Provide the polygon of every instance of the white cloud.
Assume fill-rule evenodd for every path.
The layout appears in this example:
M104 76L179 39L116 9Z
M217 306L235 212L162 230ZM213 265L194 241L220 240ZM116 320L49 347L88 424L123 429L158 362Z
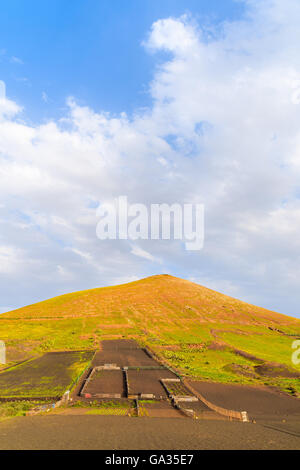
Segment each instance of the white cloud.
M1 79L0 82L0 99L5 99L6 97L6 88L5 84Z
M4 82L0 80L0 123L4 118L7 119L11 118L17 115L21 111L21 107L19 106L14 102L6 98L6 89L5 84Z
M22 65L25 63L19 58L15 56L12 56L10 60L10 62L15 64Z
M18 250L13 247L9 246L0 246L0 272L4 274L8 274L13 272L17 269L19 261Z
M150 253L136 245L134 245L133 247L132 245L131 253L136 256L140 257L153 262L158 262L155 257L150 254Z
M124 113L118 116L95 112L87 106L79 106L74 98L68 98L68 111L62 120L34 126L21 120L21 107L3 95L0 103L0 246L6 247L0 256L4 305L11 303L11 282L23 282L20 303L70 290L107 285L121 279L134 279L153 273L152 262L162 262L162 270L192 278L232 295L288 313L299 313L299 234L300 110L299 2L295 0L272 0L260 1L248 0L247 13L242 20L223 24L210 31L188 17L160 19L154 23L145 43L146 50L170 52L156 70L150 88L153 99L152 108L137 112L131 119ZM182 243L171 241L143 241L143 248L124 241L99 241L96 236L96 208L100 202L108 202L120 195L127 195L130 203L193 202L204 203L206 207L205 247L199 254L186 252Z
M143 44L152 51L156 51L158 49L163 49L171 51L177 55L181 54L184 56L187 52L199 47L199 41L194 29L189 22L187 15L185 15L180 18L180 22L175 18L169 18L156 21L152 26L148 41Z
M42 100L46 103L50 102L49 101L49 98L46 92L44 90L42 93Z

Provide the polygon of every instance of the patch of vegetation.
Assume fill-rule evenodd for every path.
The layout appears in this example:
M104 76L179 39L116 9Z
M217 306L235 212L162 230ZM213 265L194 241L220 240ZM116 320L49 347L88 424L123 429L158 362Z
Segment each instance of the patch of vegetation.
M72 407L79 408L98 408L102 409L107 408L105 409L118 408L126 408L126 409L134 405L131 401L125 401L111 400L101 401L95 400L90 402L77 400L72 406Z
M125 409L119 408L95 408L87 411L86 415L112 415L123 416L128 415L129 411L131 411L127 408Z
M160 402L158 400L154 400L151 399L147 400L139 400L139 404L155 404Z
M17 401L15 402L0 402L0 420L13 417L20 416L25 416L28 411L42 404L40 403L42 402L26 401ZM43 404L45 404L44 401Z

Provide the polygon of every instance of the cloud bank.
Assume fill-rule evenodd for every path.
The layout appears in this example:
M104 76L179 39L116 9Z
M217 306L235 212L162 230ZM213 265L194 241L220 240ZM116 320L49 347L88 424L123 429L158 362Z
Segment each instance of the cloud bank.
M300 214L300 54L300 3L296 0L248 0L246 14L242 20L214 26L202 25L189 16L161 19L155 22L143 44L146 53L157 54L164 53L164 61L159 61L149 88L153 105L130 116L125 113L115 116L79 105L74 97L67 100L68 111L62 119L34 126L24 120L21 106L0 92L0 271L2 305L15 307L67 291L112 284L156 273L167 272L187 278L242 299L287 313L299 316ZM206 210L205 245L203 251L190 253L177 241L136 241L99 241L96 236L96 209L100 203L107 202L120 195L127 195L130 203L204 203Z

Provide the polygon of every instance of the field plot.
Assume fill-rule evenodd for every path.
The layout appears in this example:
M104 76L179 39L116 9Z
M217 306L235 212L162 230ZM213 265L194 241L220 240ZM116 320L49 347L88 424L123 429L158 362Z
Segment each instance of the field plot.
M141 400L139 403L139 417L168 418L183 418L184 416L180 411L172 407L171 404L166 401L156 401L152 400L145 401Z
M188 402L180 402L180 405L181 409L185 409L186 410L191 411L194 413L193 417L199 419L204 419L225 420L229 420L229 418L220 414L219 414L207 407L204 403L199 400L198 401Z
M13 397L22 398L31 398L40 397L55 398L59 397L69 388L88 365L91 360L93 355L93 351L77 351L75 352L62 352L48 353L36 359L27 362L0 373L0 398L9 398Z
M93 362L94 367L103 365L108 364L115 364L120 367L133 366L137 367L140 366L151 366L155 367L159 364L147 354L143 349L133 348L126 349L122 347L118 349L114 348L110 350L109 349L105 349L102 351L97 352Z
M100 408L96 409L92 409L87 411L86 414L89 415L111 416L128 416L130 415L130 411L129 409L121 408L114 408L116 409L110 408L112 409L106 408Z
M57 410L59 414L68 415L83 415L124 416L136 416L136 408L134 402L130 400L122 399L105 399L101 400L97 399L92 401L76 401L70 406L66 408Z
M173 373L166 369L162 370L161 369L155 370L133 369L128 370L129 390L129 395L152 395L158 399L163 399L167 397L167 394L163 386L159 380L167 378L172 378L177 377Z
M168 380L164 381L165 388L167 388L168 393L173 396L176 397L192 397L193 395L184 385L181 381L177 380L176 381L170 380L171 381Z
M189 381L193 388L204 396L208 400L219 406L229 409L233 409L242 411L247 410L250 419L254 419L258 422L262 420L269 421L283 419L287 422L294 419L298 421L298 429L300 429L300 400L277 392L266 387L251 387L243 385L214 383L199 381Z
M134 340L130 339L120 339L118 340L104 340L101 342L101 346L103 351L124 350L140 349L140 347L138 343Z
M104 394L114 395L118 395L121 397L125 397L126 395L124 384L124 378L122 370L98 370L94 372L91 378L88 382L84 389L84 394L89 394L93 397L100 396Z

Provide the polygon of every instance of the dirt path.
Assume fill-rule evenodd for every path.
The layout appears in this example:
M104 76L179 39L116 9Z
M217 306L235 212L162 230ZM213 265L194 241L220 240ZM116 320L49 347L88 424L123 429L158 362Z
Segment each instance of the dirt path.
M0 423L0 449L116 449L176 449L300 449L300 437L296 437L292 432L288 434L271 427L267 428L257 424L221 421L201 421L185 419L134 418L102 416L56 416L52 415L16 418Z

